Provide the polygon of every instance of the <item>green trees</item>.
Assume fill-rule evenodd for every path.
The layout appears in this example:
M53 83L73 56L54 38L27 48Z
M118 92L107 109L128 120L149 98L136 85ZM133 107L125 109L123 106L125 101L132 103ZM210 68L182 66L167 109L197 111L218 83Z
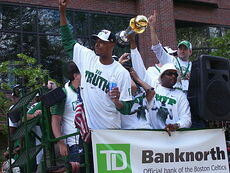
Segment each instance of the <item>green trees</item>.
M210 54L215 56L219 56L230 59L230 29L229 29L224 36L220 37L213 38L209 40L211 45L211 47L213 47L214 48Z
M11 86L17 84L20 78L24 78L26 82L26 87L31 89L32 90L40 87L45 81L45 76L48 76L48 71L42 69L42 65L37 65L36 63L36 59L28 56L24 54L17 54L17 59L15 60L9 61L5 61L1 63L0 64L0 78L2 81L0 87L0 89L10 89Z
M11 90L14 85L19 84L23 81L25 81L25 87L27 88L27 92L29 92L33 90L41 87L44 82L45 84L45 79L48 75L48 71L42 69L42 65L37 65L36 63L36 59L28 56L24 54L18 54L16 59L15 60L5 61L1 63L0 64L0 90ZM1 92L0 95L0 114L4 114L5 115L8 110L10 105L10 101L5 95L5 93Z

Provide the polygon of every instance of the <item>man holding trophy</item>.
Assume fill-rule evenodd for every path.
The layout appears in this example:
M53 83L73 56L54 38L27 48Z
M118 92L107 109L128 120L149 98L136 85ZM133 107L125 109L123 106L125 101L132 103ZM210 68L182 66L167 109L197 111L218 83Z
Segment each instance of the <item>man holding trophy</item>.
M73 40L71 32L67 24L66 13L66 8L70 0L59 0L60 20L62 41L66 52L67 52L70 57L73 57L73 61L75 62L79 69L81 74L81 94L83 101L85 109L87 121L88 125L90 129L121 129L121 122L120 113L126 114L127 106L129 106L127 101L132 100L131 93L131 79L128 71L119 63L112 58L112 53L114 48L116 44L115 42L116 40L115 36L111 31L105 30L100 31L97 35L93 35L92 38L96 40L95 47L95 52L77 43ZM109 87L107 86L111 86L109 92L108 91ZM117 95L118 91L121 94Z

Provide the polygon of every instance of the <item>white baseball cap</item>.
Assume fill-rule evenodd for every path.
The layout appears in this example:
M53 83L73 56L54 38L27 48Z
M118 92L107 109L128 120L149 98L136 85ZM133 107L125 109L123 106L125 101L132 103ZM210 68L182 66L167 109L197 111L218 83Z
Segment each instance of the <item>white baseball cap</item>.
M98 38L104 41L111 42L115 43L116 41L115 35L110 31L108 30L102 30L97 34L98 35L94 34L90 37L93 39L98 39Z
M170 46L165 46L164 49L168 54L173 54L177 52L177 50L174 50L169 47Z
M160 72L160 74L158 78L158 81L161 82L161 77L164 72L168 70L173 70L177 71L177 70L174 64L170 63L166 63L168 64L165 64L161 67Z

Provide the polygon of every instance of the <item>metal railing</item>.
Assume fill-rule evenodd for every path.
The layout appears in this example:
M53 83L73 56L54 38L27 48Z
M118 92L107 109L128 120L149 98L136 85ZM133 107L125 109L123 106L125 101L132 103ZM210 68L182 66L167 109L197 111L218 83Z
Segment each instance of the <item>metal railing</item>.
M69 137L79 135L79 132L76 128L76 133L71 134L57 138L53 136L51 124L51 115L49 109L45 107L45 105L41 102L42 108L42 115L34 118L30 120L27 120L27 106L33 99L38 92L42 96L45 92L43 88L41 88L28 94L24 94L16 104L12 108L9 113L11 113L15 111L19 111L20 113L19 117L20 121L20 125L17 129L15 133L11 135L9 134L9 148L10 158L12 158L16 155L13 152L13 145L15 141L19 141L21 149L17 157L13 163L11 163L11 172L14 167L20 167L21 172L25 172L28 173L36 171L37 167L35 161L35 159L39 152L43 150L43 157L41 163L41 169L43 173L48 172L53 167L57 166L57 161L59 158L55 154L55 143L60 140L65 139ZM83 143L84 152L84 156L85 162L79 166L85 169L85 172L88 173L90 172L91 163L90 162L90 152L89 144ZM64 162L64 166L67 172L72 172L72 168L68 162L68 156L63 158ZM38 136L33 130L36 125L41 128L42 136ZM32 142L36 138L42 143L39 145L33 145Z

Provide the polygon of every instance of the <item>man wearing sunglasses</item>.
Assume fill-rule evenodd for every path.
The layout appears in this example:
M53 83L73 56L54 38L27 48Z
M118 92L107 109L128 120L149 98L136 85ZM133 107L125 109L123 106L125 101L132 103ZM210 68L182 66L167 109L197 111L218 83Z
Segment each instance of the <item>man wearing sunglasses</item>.
M145 82L154 88L155 92L154 100L152 100L148 110L149 112L149 118L153 129L164 129L170 134L171 131L175 131L179 128L189 128L191 125L191 115L189 103L185 94L185 93L180 90L174 88L175 83L176 84L178 76L178 71L175 66L171 63L164 64L161 68L160 74L158 78L158 83L148 74L143 62L142 58L137 48L134 36L129 36L130 45L131 51L131 58L133 67L139 77Z
M154 87L155 89L156 95L154 99L152 107L150 111L150 118L152 125L155 129L159 129L163 128L166 129L169 135L171 131L175 131L179 128L189 128L191 125L191 115L189 103L185 94L180 90L174 89L173 87L176 83L177 82L178 72L174 65L169 63L162 66L160 75L158 79L160 84L156 84Z

